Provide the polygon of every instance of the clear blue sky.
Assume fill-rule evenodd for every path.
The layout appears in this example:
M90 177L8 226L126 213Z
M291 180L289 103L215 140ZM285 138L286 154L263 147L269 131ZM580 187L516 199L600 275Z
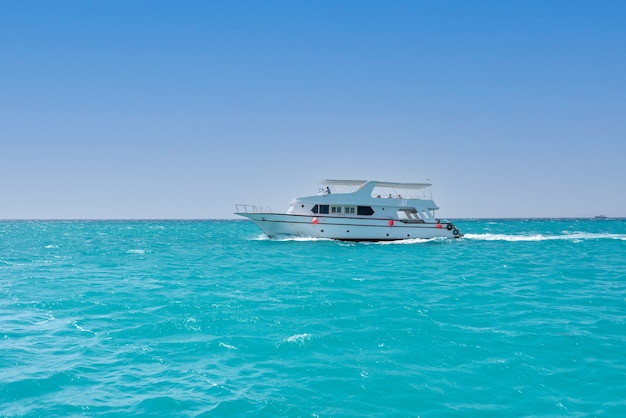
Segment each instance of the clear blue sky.
M315 193L317 181L326 178L371 179L414 182L430 179L441 217L527 217L626 216L626 2L622 1L183 1L2 1L0 10L0 218L233 218L233 203L265 204L283 212L292 197Z

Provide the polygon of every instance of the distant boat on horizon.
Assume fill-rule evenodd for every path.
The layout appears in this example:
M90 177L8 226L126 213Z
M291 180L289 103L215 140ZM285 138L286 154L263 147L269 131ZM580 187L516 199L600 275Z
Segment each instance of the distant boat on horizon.
M598 215L593 218L597 219L605 219L609 218L605 215Z

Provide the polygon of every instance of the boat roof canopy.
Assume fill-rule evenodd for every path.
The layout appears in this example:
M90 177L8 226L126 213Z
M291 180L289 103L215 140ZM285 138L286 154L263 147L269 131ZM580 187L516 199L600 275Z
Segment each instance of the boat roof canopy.
M324 185L343 186L348 186L361 187L369 182L375 183L375 187L385 187L397 189L424 189L433 185L429 183L406 183L390 182L386 182L371 180L323 180L319 183Z

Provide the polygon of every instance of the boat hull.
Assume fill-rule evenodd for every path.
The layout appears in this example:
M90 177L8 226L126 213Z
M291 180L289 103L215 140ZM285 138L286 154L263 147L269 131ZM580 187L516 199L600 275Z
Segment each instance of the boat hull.
M236 213L239 215L251 219L269 238L284 237L298 237L321 238L350 241L386 241L412 239L457 238L462 236L451 223L419 223L405 222L398 220L383 219L338 217L328 216L314 216L268 213Z

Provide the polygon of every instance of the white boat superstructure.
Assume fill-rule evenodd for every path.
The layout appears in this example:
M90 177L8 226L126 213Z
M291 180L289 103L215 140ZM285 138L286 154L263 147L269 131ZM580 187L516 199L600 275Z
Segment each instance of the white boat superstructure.
M323 180L317 194L293 199L286 213L275 213L266 207L244 204L236 204L236 214L251 219L270 238L285 236L324 238L351 241L377 241L410 239L449 238L458 238L463 236L451 221L436 219L435 211L439 209L432 199L429 183L401 183L366 180Z

